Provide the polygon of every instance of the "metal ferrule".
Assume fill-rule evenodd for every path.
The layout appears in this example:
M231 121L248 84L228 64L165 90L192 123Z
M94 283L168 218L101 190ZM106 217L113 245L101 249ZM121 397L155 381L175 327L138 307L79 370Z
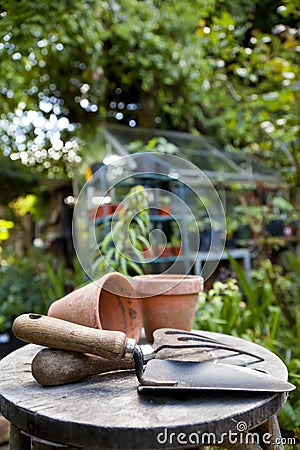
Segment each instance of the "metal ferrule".
M136 346L136 339L132 338L127 338L126 346L125 350L124 359L132 359L135 346Z

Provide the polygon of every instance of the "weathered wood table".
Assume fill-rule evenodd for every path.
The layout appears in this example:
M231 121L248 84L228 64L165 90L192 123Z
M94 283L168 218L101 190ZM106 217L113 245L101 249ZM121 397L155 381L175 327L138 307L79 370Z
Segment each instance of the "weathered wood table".
M178 392L142 394L137 392L138 381L133 371L116 372L91 377L82 382L58 387L42 387L33 378L31 372L31 360L41 347L33 345L27 345L4 358L0 363L0 411L11 423L10 449L14 450L66 448L84 448L89 450L110 449L160 449L193 448L211 445L236 449L283 449L276 415L288 396L284 393L276 394L224 392ZM287 380L287 370L282 361L272 353L257 345L241 339L207 332L207 336L220 338L226 343L263 356L264 360L256 365L262 369L283 380ZM230 356L231 360L237 360L240 356Z

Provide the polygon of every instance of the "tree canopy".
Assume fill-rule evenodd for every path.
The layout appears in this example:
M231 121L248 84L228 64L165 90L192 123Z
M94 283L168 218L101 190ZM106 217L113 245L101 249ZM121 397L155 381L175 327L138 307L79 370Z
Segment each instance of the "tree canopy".
M1 2L0 35L0 69L1 89L0 146L2 153L53 176L72 175L72 169L94 145L101 122L110 121L197 132L216 136L227 149L259 154L267 163L271 163L296 185L300 185L299 116L299 57L300 51L299 32L299 7L296 0L257 1L243 0L237 4L228 0L187 0L182 1L132 0L68 0L64 2L6 0Z

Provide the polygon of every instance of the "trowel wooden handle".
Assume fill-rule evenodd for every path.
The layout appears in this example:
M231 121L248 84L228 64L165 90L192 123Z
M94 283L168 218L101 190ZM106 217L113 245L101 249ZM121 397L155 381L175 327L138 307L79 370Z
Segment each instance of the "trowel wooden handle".
M124 369L130 369L134 368L134 360L129 360L111 361L94 355L75 352L62 350L57 350L46 348L39 351L33 359L31 368L33 376L39 384L47 386L54 386L81 381L87 377L106 372Z
M16 337L26 342L64 350L70 350L85 353L91 353L98 356L112 360L119 360L123 357L126 350L127 339L125 333L118 331L101 330L83 326L59 319L42 315L30 313L31 314L24 314L16 318L13 324L12 330Z

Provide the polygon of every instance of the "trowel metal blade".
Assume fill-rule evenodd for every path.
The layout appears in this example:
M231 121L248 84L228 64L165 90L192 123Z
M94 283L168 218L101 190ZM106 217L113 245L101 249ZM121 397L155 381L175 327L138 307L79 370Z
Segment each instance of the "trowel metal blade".
M286 381L278 379L264 372L257 370L241 366L211 362L192 362L169 360L150 360L147 365L144 372L142 384L138 388L140 392L158 389L176 389L198 390L241 391L264 392L287 392L295 389L294 385Z

